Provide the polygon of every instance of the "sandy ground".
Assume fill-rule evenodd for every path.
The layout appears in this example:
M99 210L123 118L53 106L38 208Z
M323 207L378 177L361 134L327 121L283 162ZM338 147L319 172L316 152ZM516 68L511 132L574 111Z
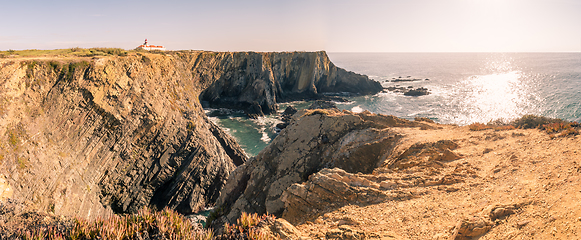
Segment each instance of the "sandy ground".
M337 231L348 231L358 233L368 239L448 239L452 237L455 227L460 221L482 215L483 210L494 205L508 205L515 206L515 211L494 221L489 232L473 239L581 239L581 135L561 137L551 139L545 132L535 129L521 129L497 131L491 129L482 131L471 131L466 127L432 124L442 129L432 130L421 130L417 128L402 128L394 129L406 136L398 149L400 153L416 142L434 142L440 140L452 140L460 146L453 151L463 158L445 163L440 167L430 168L413 168L396 171L390 170L386 167L377 169L373 174L399 179L398 191L409 191L414 197L410 199L394 200L373 204L353 204L334 209L328 212L305 217L304 221L295 224L304 237L319 239L329 238ZM413 185L411 179L415 176L432 176L441 175L447 173L457 173L455 183L430 186Z

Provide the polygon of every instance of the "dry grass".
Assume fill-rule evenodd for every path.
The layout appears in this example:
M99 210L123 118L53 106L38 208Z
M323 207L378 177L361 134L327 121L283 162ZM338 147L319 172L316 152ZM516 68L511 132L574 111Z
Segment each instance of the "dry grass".
M315 109L313 110L306 110L306 112L300 117L310 116L319 114L320 115L328 115L330 114L328 110L322 109Z
M578 130L574 129L580 125L575 122L569 122L564 120L533 115L525 115L510 122L503 119L497 119L486 124L480 123L473 123L468 126L471 131L479 131L493 129L496 131L510 130L518 128L521 129L539 129L544 130L553 137L560 136L574 135L578 134Z
M240 218L238 219L236 224L230 224L226 223L224 226L224 233L216 238L222 240L246 239L253 240L263 240L278 239L273 236L266 233L267 232L260 231L260 225L264 222L274 221L275 216L269 215L263 215L261 216L255 213L253 214L248 214L243 212Z
M520 118L513 120L510 124L517 128L525 129L542 128L542 126L547 124L554 123L564 122L563 120L559 119L550 118L541 116L531 115L525 115Z
M430 123L434 123L435 122L431 119L426 117L416 117L415 116L414 121L419 121L417 122L421 121Z
M117 215L107 219L100 219L93 221L75 219L73 227L68 229L58 229L51 226L25 230L18 235L23 239L68 239L72 240L97 239L190 239L194 240L208 239L212 239L212 231L201 229L192 224L189 220L176 212L168 209L158 212L153 211L149 209L143 209L136 214L117 216Z
M76 218L71 220L67 220L70 224L56 223L45 225L37 225L25 226L16 230L16 234L11 236L16 239L23 239L27 240L32 239L77 240L100 239L116 239L121 240L144 239L165 239L206 240L215 239L226 240L237 239L264 240L279 239L270 233L262 231L262 227L274 221L275 217L271 215L263 215L243 213L241 217L237 220L236 224L225 224L221 235L214 237L212 229L204 229L193 223L188 219L173 210L165 209L161 211L153 211L147 208L141 210L136 214L120 215L116 215L106 219L99 219L90 221Z
M0 58L37 57L82 57L105 56L113 55L122 56L126 56L129 51L124 49L116 48L87 48L89 49L75 47L75 48L64 49L44 50L33 49L27 50L16 50L0 51Z
M493 128L492 127L485 124L479 123L473 123L468 126L471 131L480 131L485 130Z
M580 125L578 123L574 122L554 122L556 123L551 123L542 125L542 127L551 138L568 136L572 135L576 135L580 133L579 132L575 127Z

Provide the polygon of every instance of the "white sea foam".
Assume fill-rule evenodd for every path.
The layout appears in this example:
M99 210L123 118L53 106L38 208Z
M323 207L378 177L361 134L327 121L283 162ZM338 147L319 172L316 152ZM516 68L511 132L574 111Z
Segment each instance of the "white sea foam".
M282 121L274 117L270 116L265 116L267 117L260 117L256 119L249 119L257 125L257 129L261 136L260 140L265 143L271 143L269 142L273 139L268 135L272 135L276 133L275 128L275 127L278 123L282 123Z
M361 105L359 105L354 107L350 110L355 113L360 113L364 111L360 106Z

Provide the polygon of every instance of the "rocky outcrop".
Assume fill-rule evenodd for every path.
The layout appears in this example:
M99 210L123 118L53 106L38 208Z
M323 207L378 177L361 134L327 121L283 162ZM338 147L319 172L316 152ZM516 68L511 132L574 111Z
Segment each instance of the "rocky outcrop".
M389 168L397 170L415 167L415 168L440 167L443 162L455 160L462 157L451 151L458 147L458 144L450 140L441 140L434 143L430 142L422 143L416 143L402 153L398 156L388 161L387 165Z
M308 181L303 183L295 183L286 189L283 194L281 199L285 204L285 209L283 213L283 218L295 223L303 221L306 216L322 212L331 206L338 207L348 204L364 204L377 203L392 200L400 200L412 198L412 193L401 191L382 191L395 186L387 182L381 182L380 180L369 175L348 173L343 170L338 168L330 169L325 168L309 177Z
M428 89L423 87L415 88L414 90L413 86L403 87L399 87L396 85L397 86L393 86L385 88L387 90L392 92L403 93L404 96L418 96L429 95L430 93ZM384 92L386 92L385 89Z
M331 92L346 92L356 94L375 94L382 90L380 83L370 79L366 76L347 71L337 67L331 62L325 52L299 52L277 53L262 53L247 52L243 53L219 53L215 59L214 67L225 73L219 76L200 96L202 101L208 101L211 105L223 107L243 109L252 117L274 113L277 109L277 102L294 100L329 98L322 93Z
M427 88L419 87L421 88L411 89L409 90L404 93L405 96L416 96L429 95L430 93Z
M214 224L232 221L240 216L241 212L248 212L261 214L266 212L280 216L285 209L283 192L296 183L301 183L320 175L318 172L325 168L339 168L349 173L370 173L390 156L401 135L391 130L388 126L423 126L423 123L409 121L389 116L372 114L368 112L354 114L348 111L342 111L331 109L301 110L294 115L290 125L283 130L277 138L254 158L236 169L231 175L217 203L218 214L224 216ZM345 194L345 199L349 199L349 189L344 189L339 195ZM290 191L299 195L300 190Z
M0 169L2 184L2 197L20 199L32 208L61 214L89 217L101 216L114 212L133 212L144 206L168 207L187 214L214 203L229 174L236 166L245 162L247 157L234 140L206 118L198 99L200 92L225 73L223 68L215 67L216 54L205 52L178 52L169 54L131 53L123 58L115 56L73 59L3 59L0 65Z
M462 220L455 226L452 235L449 239L452 240L465 240L474 238L483 235L489 231L494 227L496 221L503 218L515 213L516 210L524 205L526 205L529 203L520 203L518 204L499 204L491 205L487 207L478 215L472 216Z
M231 171L246 162L247 157L235 140L210 121L203 112L200 99L216 104L226 104L231 108L240 108L255 116L275 111L277 101L316 97L325 92L349 92L361 94L375 93L381 90L380 84L363 76L335 67L324 52L264 53L225 53L194 51L160 53L131 52L126 56L102 56L91 58L45 58L39 59L5 58L0 63L0 199L20 199L33 208L58 214L91 217L117 213L134 212L144 206L168 207L183 213L191 213L215 202Z
M331 101L320 100L316 100L307 108L311 110L316 109L338 109L335 103Z
M294 107L292 106L288 106L281 115L281 119L282 123L277 124L277 128L281 129L281 130L287 127L292 119L292 115L294 115L298 110ZM318 109L333 109L338 110L335 103L331 101L327 100L316 100L307 108L311 110Z
M282 130L283 129L287 127L292 119L292 115L299 111L292 105L286 108L281 115L281 119L282 123L277 124L276 127Z

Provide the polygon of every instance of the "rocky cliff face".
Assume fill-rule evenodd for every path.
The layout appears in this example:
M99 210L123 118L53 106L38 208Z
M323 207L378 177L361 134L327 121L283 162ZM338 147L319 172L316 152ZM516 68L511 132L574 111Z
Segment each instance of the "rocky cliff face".
M280 217L285 209L285 198L283 194L292 184L305 182L314 174L325 168L339 168L350 173L370 173L377 167L391 157L393 150L402 136L388 127L430 127L422 123L409 121L389 116L372 114L368 112L353 114L347 111L341 112L336 109L315 109L299 111L293 117L290 124L274 139L272 143L257 155L232 173L217 203L219 215L224 216L217 221L218 226L223 222L230 222L238 218L242 212L272 213ZM350 195L342 192L345 196Z
M294 93L318 93L318 89L342 91L348 85L345 78L329 77L352 75L357 79L366 77L348 73L332 66L324 53L244 53L175 52L166 54L131 53L127 56L106 56L91 58L0 59L0 175L0 199L13 198L22 200L30 207L59 214L89 217L100 216L114 212L133 212L144 206L169 207L184 213L190 213L215 202L230 172L246 161L247 157L234 140L206 118L198 98L203 89L211 97L214 90L227 97L243 91L248 103L258 102L267 109L275 109L275 97L284 92L275 89L294 89ZM238 86L242 80L246 85ZM302 70L306 66L310 71Z
M350 72L335 66L324 52L259 53L249 52L225 54L221 59L220 65L225 73L210 85L201 95L201 99L215 105L243 109L251 116L274 113L277 108L276 102L304 99L317 99L323 97L322 93L331 92L346 92L354 94L374 94L382 91L382 87L378 82L371 80L366 76Z
M205 117L197 98L204 82L192 78L191 63L176 56L141 54L125 57L106 57L93 59L15 60L2 61L1 78L2 117L0 121L2 145L2 161L1 170L14 192L12 197L26 200L36 208L66 215L96 216L112 212L132 212L146 205L173 208L184 213L191 212L214 202L230 171L246 159L238 145Z

